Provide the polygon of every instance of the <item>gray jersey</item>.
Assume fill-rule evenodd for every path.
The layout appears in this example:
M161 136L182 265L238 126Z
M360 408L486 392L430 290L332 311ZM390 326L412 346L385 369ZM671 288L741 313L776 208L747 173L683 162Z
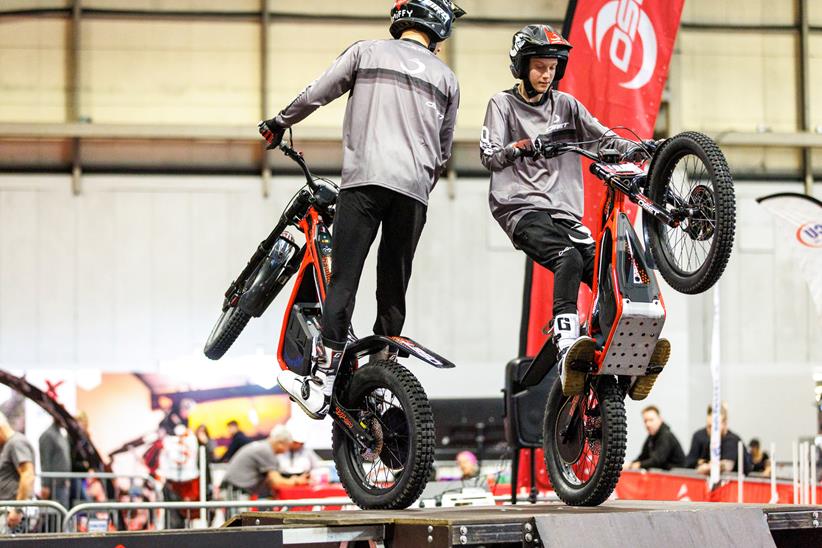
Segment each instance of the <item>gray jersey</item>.
M554 141L563 142L596 140L608 131L579 101L569 94L553 90L542 104L528 104L515 88L495 94L488 104L480 145L481 161L491 172L489 203L493 215L511 239L517 223L526 213L533 211L548 211L554 217L581 221L583 212L583 174L579 155L570 153L549 159L521 158L513 161L506 157L504 149L508 144L524 139L536 139L538 135L551 134ZM631 146L628 142L606 139L601 146L613 146L624 152ZM594 150L597 143L582 146Z
M9 437L3 445L0 451L0 500L13 500L17 498L20 477L19 470L20 465L26 462L34 464L34 450L32 446L24 435L16 432Z
M355 43L340 56L325 73L312 83L287 107L274 120L284 128L300 122L319 107L349 92L343 131L343 164L341 189L369 185L378 185L411 197L427 205L428 197L450 156L459 98L459 91L456 77L451 69L420 43L407 40L375 40Z
M252 442L244 446L234 454L229 462L224 478L225 482L251 492L263 493L267 490L266 479L269 471L279 471L278 458L273 449L270 441L266 439Z

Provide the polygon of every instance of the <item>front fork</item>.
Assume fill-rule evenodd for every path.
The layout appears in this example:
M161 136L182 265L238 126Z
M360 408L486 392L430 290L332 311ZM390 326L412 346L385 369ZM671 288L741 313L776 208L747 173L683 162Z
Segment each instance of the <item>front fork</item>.
M371 433L364 418L358 418L354 416L357 412L345 408L334 395L332 398L329 412L333 421L338 425L345 434L361 448L365 451L373 451L377 444L377 441Z

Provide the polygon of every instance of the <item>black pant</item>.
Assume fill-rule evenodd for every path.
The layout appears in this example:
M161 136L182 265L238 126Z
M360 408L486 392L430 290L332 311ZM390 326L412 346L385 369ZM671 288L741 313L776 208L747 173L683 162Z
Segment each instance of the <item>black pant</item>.
M377 301L377 317L374 327L374 334L389 336L400 336L405 318L405 296L411 274L413 257L426 219L427 208L419 201L383 187L369 185L342 190L338 197L332 244L332 274L323 312L322 336L325 345L335 349L344 348L353 311L358 287L365 260L379 228L382 223L382 235L378 250L376 295Z
M590 287L593 282L595 247L594 241L585 227L578 222L553 218L546 210L527 213L515 226L513 241L514 245L525 252L532 260L554 273L553 315L572 313L577 313L577 299L580 285L583 281Z

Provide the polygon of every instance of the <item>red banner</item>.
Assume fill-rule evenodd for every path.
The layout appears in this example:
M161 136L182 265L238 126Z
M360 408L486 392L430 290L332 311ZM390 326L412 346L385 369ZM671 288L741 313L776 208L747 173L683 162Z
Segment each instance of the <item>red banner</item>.
M685 0L571 0L566 21L565 35L573 46L566 73L560 88L576 97L607 127L624 126L633 130L642 140L652 137L683 6ZM546 337L541 330L551 316L553 285L553 275L538 265L528 266L534 269L527 278L525 306L531 308L523 317L527 325L524 344L525 356L536 356ZM600 182L589 173L585 161L584 166L586 192L584 222L596 237L599 230L597 220L604 191ZM580 310L586 309L591 295L586 286L580 293Z

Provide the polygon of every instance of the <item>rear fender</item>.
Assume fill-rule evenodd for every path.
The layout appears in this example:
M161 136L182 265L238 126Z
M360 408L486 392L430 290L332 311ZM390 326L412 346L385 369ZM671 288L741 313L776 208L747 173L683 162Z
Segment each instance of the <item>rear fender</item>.
M397 351L401 357L413 356L426 363L437 368L446 369L455 368L454 364L441 356L406 337L390 337L373 335L358 340L348 345L346 349L347 358L354 358L358 359L377 352L383 349L387 346Z

